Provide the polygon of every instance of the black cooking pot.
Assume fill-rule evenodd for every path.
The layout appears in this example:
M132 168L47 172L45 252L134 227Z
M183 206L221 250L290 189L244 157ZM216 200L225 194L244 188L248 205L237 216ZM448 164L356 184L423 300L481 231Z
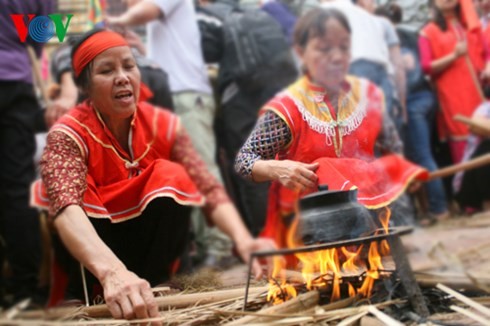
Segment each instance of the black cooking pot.
M301 238L302 242L306 245L318 243L323 243L351 239L372 233L377 228L369 210L357 202L357 190L339 191L320 190L326 188L326 186L319 186L320 191L306 196L301 199L299 204L300 216L296 236Z

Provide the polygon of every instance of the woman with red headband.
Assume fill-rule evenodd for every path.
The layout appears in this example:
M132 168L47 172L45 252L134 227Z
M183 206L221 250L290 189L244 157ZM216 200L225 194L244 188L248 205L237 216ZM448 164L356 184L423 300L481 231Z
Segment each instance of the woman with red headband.
M50 131L41 164L42 180L33 186L33 203L39 207L48 208L59 238L55 243L56 260L68 278L64 293L64 299L82 298L82 284L79 261L90 273L85 281L91 293L95 284L100 283L110 311L115 318L136 318L159 317L150 285L155 285L168 279L172 267L186 245L189 222L189 214L191 206L203 206L211 222L218 226L235 241L238 253L246 262L253 250L274 248L273 242L263 239L253 239L245 227L222 187L211 175L195 151L177 116L165 110L160 110L143 101L149 92L140 82L140 76L129 46L119 34L99 29L85 36L72 50L72 62L76 83L87 96L87 100L74 108L57 122ZM256 261L254 267L257 277L261 274L260 265Z
M481 84L482 80L490 78L490 66L488 62L490 58L477 15L471 0L431 0L434 15L433 20L426 25L420 32L419 45L422 68L426 74L430 76L436 87L440 110L437 118L440 139L448 141L453 163L457 163L462 160L469 132L467 125L453 120L456 114L471 116L476 109L484 100Z

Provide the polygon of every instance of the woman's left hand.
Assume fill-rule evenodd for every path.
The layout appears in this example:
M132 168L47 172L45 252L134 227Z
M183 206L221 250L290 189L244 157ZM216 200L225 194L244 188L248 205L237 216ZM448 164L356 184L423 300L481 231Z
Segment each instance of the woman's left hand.
M247 263L249 262L252 253L258 251L273 250L277 250L278 248L274 241L268 238L251 238L248 240L242 241L239 243L237 243L237 250L241 258ZM263 273L262 267L257 259L252 262L252 268L256 279L260 279L262 277ZM272 259L268 258L267 261L267 268L268 274L272 273L272 268L273 266Z

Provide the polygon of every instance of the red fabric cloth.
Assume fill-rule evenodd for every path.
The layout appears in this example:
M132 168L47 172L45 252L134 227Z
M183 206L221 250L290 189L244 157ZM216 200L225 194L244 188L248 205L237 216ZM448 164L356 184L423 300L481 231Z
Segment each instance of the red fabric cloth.
M359 188L359 201L370 208L385 206L397 198L412 179L419 175L423 178L424 170L404 160L401 156L391 155L379 160L374 159L374 146L382 125L383 96L381 91L371 83L365 80L351 79L351 85L361 86L351 94L351 100L356 101L355 110L346 115L341 108L337 116L344 116L336 121L344 127L341 137L339 133L340 127L335 127L335 134L329 137L315 130L320 130L322 125L312 118L304 110L308 105L294 96L294 87L306 87L299 94L304 93L308 94L301 100L312 99L319 105L327 101L324 91L317 86L307 83L302 85L297 83L270 101L263 110L271 110L283 118L290 128L293 136L291 144L278 155L278 159L285 159L309 163L318 161L320 166L316 173L319 177L319 184L328 184L330 190L347 190L353 187ZM300 195L282 186L277 182L273 182L270 189L266 224L262 236L273 238L280 247L285 247L287 230L281 218L292 214ZM340 152L334 148L333 137L337 138L337 144L342 143ZM355 123L349 118L356 117Z
M73 56L72 64L75 76L78 77L82 71L96 56L105 51L111 48L119 46L129 46L126 40L119 34L109 30L106 30L95 33L85 40L76 50Z
M150 100L154 95L150 88L145 84L141 81L140 84L140 92L138 101L143 102Z
M340 159L332 158L321 158L315 161L319 163L319 168L316 172L319 179L319 184L327 184L331 190L346 190L358 188L358 201L369 209L374 209L385 206L397 198L404 191L406 187L413 179L424 180L428 179L428 172L422 168L406 160L402 157L398 155L387 155L373 161L368 161L351 158Z
M84 194L82 205L88 216L98 218L110 218L112 222L119 222L139 216L149 202L156 197L170 197L184 205L202 205L204 200L182 165L169 161L175 139L178 118L170 112L159 110L144 102L139 103L131 126L132 154L126 153L105 126L102 120L93 108L84 102L59 120L52 130L63 132L76 142L87 164L87 189ZM44 185L39 181L34 184L33 193L33 204L44 209L49 207L50 189L45 189Z

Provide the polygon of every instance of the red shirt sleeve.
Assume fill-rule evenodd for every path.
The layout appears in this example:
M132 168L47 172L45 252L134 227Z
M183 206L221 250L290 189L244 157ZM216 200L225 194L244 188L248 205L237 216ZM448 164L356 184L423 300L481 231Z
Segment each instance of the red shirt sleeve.
M49 214L51 218L55 217L66 207L70 205L81 205L84 193L86 189L87 166L78 147L75 142L65 134L61 132L53 131L48 134L46 146L42 156L40 164L41 168L41 175L43 183L46 188L50 203Z
M195 149L189 136L185 130L181 129L177 135L172 150L172 160L183 165L191 178L196 185L198 189L206 199L204 210L205 215L209 217L216 207L221 204L231 202L224 188L212 174L208 170L204 162Z
M428 75L432 74L431 67L431 63L433 58L429 40L424 36L420 35L418 40L418 44L420 57L421 67L424 73Z

